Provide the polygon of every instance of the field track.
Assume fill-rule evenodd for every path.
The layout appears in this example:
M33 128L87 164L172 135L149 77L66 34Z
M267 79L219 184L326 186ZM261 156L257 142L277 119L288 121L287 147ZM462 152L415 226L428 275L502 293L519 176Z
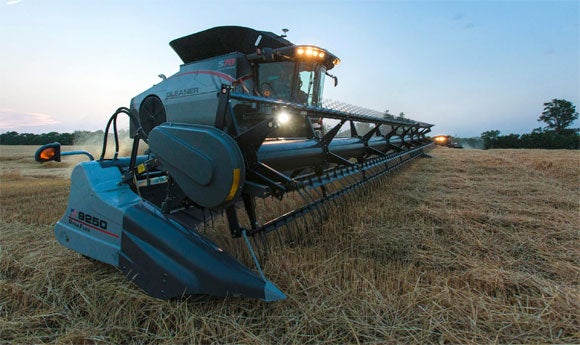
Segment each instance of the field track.
M309 245L278 249L264 263L265 274L289 296L285 301L270 304L248 299L196 296L183 301L159 301L144 295L114 268L87 259L58 245L52 234L53 225L65 211L72 164L39 166L32 159L33 148L0 146L0 343L81 343L98 344L141 343L162 344L189 343L297 344L316 343L580 343L580 153L576 151L516 150L460 150L438 148L430 152L434 159L422 158L348 199L322 225L308 233L313 238Z

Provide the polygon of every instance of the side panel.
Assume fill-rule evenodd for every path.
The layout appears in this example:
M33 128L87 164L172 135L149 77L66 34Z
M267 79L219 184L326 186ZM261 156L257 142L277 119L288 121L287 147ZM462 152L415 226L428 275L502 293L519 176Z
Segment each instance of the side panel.
M285 295L270 282L241 264L234 258L219 247L195 231L184 228L168 217L149 207L144 203L128 209L124 219L120 261L119 266L129 279L151 296L163 299L169 299L194 294L207 294L217 296L243 296L272 301L284 299Z
M55 236L59 243L68 248L87 256L112 265L117 266L120 247L124 212L126 208L139 202L140 198L125 184L119 185L121 174L118 167L113 166L105 168L95 161L81 163L76 166L71 177L71 189L67 208L64 215L55 226Z
M218 101L217 95L223 84L233 85L237 78L237 54L227 55L201 61L182 66L179 72L169 78L165 81L166 85L165 103L168 122L187 123L191 123L214 126L215 118Z
M180 71L171 76L131 99L130 108L135 115L139 115L141 104L146 97L153 95L163 101L168 122L209 125L214 126L218 100L217 96L222 84L236 85L236 92L249 94L253 93L252 69L244 54L237 52L180 66ZM134 126L131 122L130 127L131 136L136 135Z

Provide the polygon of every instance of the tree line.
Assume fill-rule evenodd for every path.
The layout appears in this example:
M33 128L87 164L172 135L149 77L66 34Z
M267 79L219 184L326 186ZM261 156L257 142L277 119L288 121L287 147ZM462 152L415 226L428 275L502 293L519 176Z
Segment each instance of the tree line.
M537 120L547 124L544 128L536 128L531 133L500 135L500 130L492 130L481 133L481 137L463 138L453 138L460 143L465 147L489 149L494 148L534 148L557 149L580 149L580 140L579 129L573 129L569 128L574 121L578 119L578 114L573 103L562 99L553 99L552 101L544 103L544 110ZM58 142L64 145L94 144L102 142L104 133L101 129L97 131L76 131L72 133L63 133L53 132L40 134L9 132L0 134L0 145L42 145L53 142ZM398 117L391 115L387 109L383 118L405 120L405 113L400 113ZM119 130L119 137L128 136L127 130ZM371 128L361 128L356 129L362 133ZM369 124L357 124L365 126Z
M0 144L5 145L42 145L54 142L58 142L64 145L68 145L81 144L93 139L98 139L98 141L102 141L104 133L101 129L97 131L76 131L72 133L64 133L52 132L39 134L27 133L20 133L12 131L0 134Z
M563 99L553 99L552 101L544 103L544 110L537 120L546 124L544 128L536 128L531 133L500 135L500 130L492 130L481 133L484 149L499 148L533 148L556 149L580 149L580 137L578 129L569 128L574 121L578 119L578 114L573 103Z
M554 131L546 131L541 128L537 128L530 133L520 135L516 134L500 135L500 131L496 130L488 131L482 133L482 137L484 149L499 148L532 148L555 149L580 149L580 136L574 130L558 133Z

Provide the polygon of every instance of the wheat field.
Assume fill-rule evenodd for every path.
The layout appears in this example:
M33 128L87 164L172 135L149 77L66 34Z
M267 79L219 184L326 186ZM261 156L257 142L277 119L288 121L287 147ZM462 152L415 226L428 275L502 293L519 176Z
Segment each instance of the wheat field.
M280 247L270 253L263 265L266 275L289 296L286 301L270 303L241 298L190 297L184 300L162 301L146 296L114 268L88 259L57 244L52 233L53 225L65 211L72 163L39 165L32 160L33 148L0 146L0 343L28 344L33 343L115 344L124 343L174 344L179 343L298 344L471 343L580 343L580 241L580 154L576 151L520 150L460 150L437 148L430 152L433 158L422 158L352 196L330 211L329 219L307 232L312 239L302 246Z

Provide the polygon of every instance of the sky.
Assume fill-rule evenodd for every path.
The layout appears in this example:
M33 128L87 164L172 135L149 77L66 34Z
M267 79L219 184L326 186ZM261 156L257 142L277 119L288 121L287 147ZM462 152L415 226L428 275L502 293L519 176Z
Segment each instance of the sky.
M0 134L9 131L37 133L104 129L109 116L120 106L128 106L131 98L159 81L158 74L171 75L178 71L181 61L168 44L173 39L216 26L237 25L282 34L283 27L289 29L288 39L296 44L312 44L325 48L341 58L342 63L330 72L340 79L337 88L328 77L324 97L396 115L403 111L407 118L434 124L433 133L467 137L478 136L487 130L500 130L502 134L526 133L545 124L537 121L544 103L556 98L569 100L578 107L580 99L580 1L284 1L280 0L260 1L122 1L0 0Z

